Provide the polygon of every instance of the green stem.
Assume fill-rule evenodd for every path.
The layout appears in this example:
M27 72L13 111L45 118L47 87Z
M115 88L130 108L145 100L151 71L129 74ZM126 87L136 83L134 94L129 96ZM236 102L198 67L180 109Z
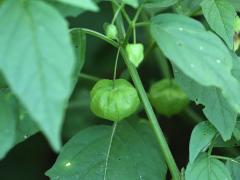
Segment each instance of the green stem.
M131 22L131 20L126 11L124 7L121 9L121 10L124 17L127 21L129 25ZM115 6L119 8L121 6L114 0L112 2L115 4L113 5L117 5Z
M119 13L124 6L124 3L122 3L118 8L118 9L115 13L113 18L111 24L115 24L114 23L116 19L119 14Z
M122 47L121 52L121 53L124 59L135 86L138 91L146 112L154 131L163 154L168 165L170 171L174 180L179 180L180 176L180 173L174 159L168 146L167 142L161 129L158 123L158 121L155 114L149 101L146 93L143 87L143 85L136 69L127 58L125 50Z
M140 22L135 24L136 27L149 26L150 24L151 23L147 21L145 22Z
M115 47L118 47L118 43L114 41L106 36L100 33L90 29L84 28L74 28L70 30L79 29L87 34L97 37L105 41Z
M90 75L83 73L81 73L80 72L79 77L87 80L94 81L95 82L100 80L100 78Z
M180 173L174 159L168 146L167 142L161 129L158 123L158 121L155 114L149 101L138 73L136 69L128 59L125 49L125 48L124 44L123 44L120 51L123 58L134 83L141 99L148 117L152 126L158 142L161 148L161 150L163 154L172 176L174 180L179 180L180 178ZM123 36L125 35L125 31L122 19L121 17L117 19L118 24L117 28L121 29L120 33L122 34L120 35L125 37L125 41L127 42L129 36ZM138 10L136 15L134 19L136 20L136 17L138 17L142 7ZM113 10L116 11L116 7L115 9L113 5ZM131 25L129 29L133 27Z
M113 89L115 85L116 76L117 72L118 61L120 52L120 48L118 48L116 57L115 62L114 68L113 79Z

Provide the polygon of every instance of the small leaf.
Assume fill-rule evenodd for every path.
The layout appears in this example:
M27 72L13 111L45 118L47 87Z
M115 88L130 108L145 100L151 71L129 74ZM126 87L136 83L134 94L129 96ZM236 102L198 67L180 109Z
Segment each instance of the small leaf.
M70 34L71 34L73 49L75 50L76 62L75 69L73 75L73 84L75 85L77 82L79 75L79 74L82 69L85 62L86 46L86 35L81 29L75 28L73 29L71 29Z
M200 8L200 3L203 1L201 0L182 0L178 1L178 2L175 8L178 13L183 14L189 16L194 15Z
M204 0L201 4L202 9L205 17L210 26L218 35L222 37L227 44L230 49L233 49L234 26L234 21L237 14L236 13L234 8L231 3L227 0Z
M211 157L210 157L205 153L203 153L197 158L193 164L188 164L185 174L185 176L186 180L232 180L231 176L228 170L224 164L220 161Z
M190 163L193 163L195 159L196 159L200 152L204 151L208 148L216 134L217 134L216 130L209 122L205 121L200 123L193 129L191 136L189 148L189 159Z
M147 1L145 4L144 2L144 6L145 10L151 14L154 14L172 6L178 2L178 0L151 0Z
M230 172L232 179L233 180L239 180L240 174L240 163L239 165L240 161L240 156L234 159L234 160L238 162L229 161L229 159L226 163L226 166Z
M0 158L1 160L12 147L14 144L15 140L15 136L16 132L15 133L17 123L16 121L16 117L14 109L14 99L12 95L12 94L7 91L1 91L0 94L0 145L1 143L0 150Z
M52 179L58 178L59 180L72 179L70 180L89 179L94 179L105 180L103 179L120 180L147 179L156 180L165 179L167 169L164 161L149 124L145 121L135 122L124 121L120 122L113 128L109 126L99 126L91 127L80 132L69 141L63 148L55 164L46 174Z
M98 11L98 7L96 5L92 0L57 0L57 1L68 4L72 6L74 6L87 10Z
M240 121L237 121L235 128L233 132L234 138L238 141L240 141Z
M28 0L30 1L23 1L7 0L0 9L0 16L5 18L0 18L0 69L5 77L10 87L26 108L30 115L39 126L55 150L59 150L61 145L60 138L60 132L66 103L72 91L72 74L74 69L75 61L74 55L68 31L67 23L59 13L53 8L42 1Z
M230 140L227 141L224 141L219 135L214 141L214 147L218 147L222 148L223 147L227 148L236 147L240 146L240 141L236 140L233 136Z

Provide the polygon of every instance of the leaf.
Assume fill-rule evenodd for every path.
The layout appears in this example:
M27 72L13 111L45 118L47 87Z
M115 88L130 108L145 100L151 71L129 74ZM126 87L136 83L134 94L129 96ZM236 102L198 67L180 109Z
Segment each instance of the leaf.
M180 0L177 5L176 8L175 8L178 13L190 16L195 14L200 8L200 3L203 1L201 0Z
M40 128L46 136L55 150L59 150L61 145L60 140L60 132L66 103L72 90L72 82L71 80L75 61L66 21L53 8L41 1L30 0L28 1L23 1L7 0L0 10L0 16L5 18L0 18L0 69L5 77L10 87L33 118L38 124Z
M144 5L145 10L147 10L150 14L154 14L163 10L166 8L170 7L177 3L179 1L177 0L149 0L151 1L147 1Z
M0 159L4 158L8 151L12 149L15 145L25 140L29 137L37 132L38 130L37 126L34 124L25 111L23 111L23 108L18 104L17 100L13 95L8 89L1 89L0 92L0 144L1 142L0 151Z
M74 51L75 49L76 62L75 69L73 75L74 86L76 84L79 76L79 74L82 69L85 62L86 46L86 34L80 29L74 28L76 29L71 29L71 32L70 30L72 41Z
M33 120L26 111L24 108L19 105L18 106L18 111L17 115L18 115L17 121L16 132L15 141L14 145L16 145L26 140L30 137L39 132L39 128Z
M231 3L227 0L204 0L201 4L202 9L205 17L207 21L210 26L218 35L222 37L230 49L233 49L234 26L234 21L237 14L236 13L234 8Z
M179 70L175 67L174 68L174 75L177 82L181 87L187 94L191 100L195 101L197 104L201 104L205 106L203 110L204 113L208 120L214 125L225 141L230 139L234 130L238 113L230 106L227 100L223 96L221 92L218 88L213 87L209 87L203 86L199 84L195 81L185 75Z
M239 1L233 0L228 0L232 3L233 7L237 10L235 11L240 11L240 5Z
M236 140L233 136L230 140L226 141L224 141L219 135L214 141L214 147L222 148L223 147L229 148L233 147L237 147L240 146L240 141Z
M229 103L236 111L240 112L240 83L231 75L232 63L232 56L226 47L218 37L212 33L206 31L200 23L190 18L181 15L173 14L164 14L156 16L152 20L151 31L153 37L165 55L175 65L185 74L203 86L212 86L220 89L223 95Z
M125 121L120 122L113 128L109 126L99 126L91 127L80 132L69 141L63 148L55 164L46 174L52 179L66 180L69 179L76 180L81 179L108 180L112 179L117 180L148 179L154 180L165 179L166 173L166 166L158 147L151 129L149 125L146 121L135 122Z
M68 4L72 6L74 6L84 9L94 11L98 11L98 8L95 3L91 0L57 0L57 1Z
M200 155L193 164L188 164L185 174L185 176L186 180L218 180L222 179L227 180L232 180L231 176L228 170L224 164L220 161L211 157L210 157L205 153Z
M229 161L229 159L226 163L226 166L230 172L232 179L233 180L239 180L240 174L240 164L239 164L235 162ZM236 158L234 159L240 163L240 156Z
M14 100L11 94L7 91L3 92L1 90L0 95L0 145L1 143L0 150L0 158L1 160L12 147L14 143L15 139L16 119L16 118L13 107L14 101Z
M240 121L237 121L236 124L235 128L233 132L234 138L238 141L240 141Z
M191 136L189 148L189 159L190 163L193 163L195 159L196 159L200 152L204 151L208 148L216 134L217 134L216 130L209 122L205 121L200 123L193 129Z
M67 4L65 4L55 0L43 0L45 1L56 8L63 16L71 16L76 17L81 14L85 12L86 11L88 10L78 7ZM103 0L93 0L93 2L97 3Z
M123 2L133 7L133 8L137 8L139 4L138 1L139 0L123 0Z

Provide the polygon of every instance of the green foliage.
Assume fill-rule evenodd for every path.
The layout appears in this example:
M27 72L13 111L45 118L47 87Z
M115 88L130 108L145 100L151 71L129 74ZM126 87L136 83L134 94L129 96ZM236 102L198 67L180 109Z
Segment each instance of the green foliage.
M149 96L150 100L153 105L153 106L157 111L159 113L169 117L175 114L177 114L181 112L188 104L188 98L186 94L179 87L174 80L165 79L160 81L153 84L150 88Z
M171 61L175 65L188 76L202 85L207 86L214 86L220 88L224 96L230 104L236 111L240 110L240 96L238 92L240 91L240 83L231 75L232 63L232 57L229 51L218 37L212 33L206 31L200 23L192 19L180 15L170 14L163 14L155 17L152 20L151 30L153 37L163 52ZM205 73L201 73L203 69Z
M232 0L42 0L0 0L0 160L0 170L1 178L20 179L32 179L32 173L37 179L44 179L35 172L37 167L43 177L47 168L46 174L50 179L75 180L132 180L136 179L153 180L179 179L194 180L232 180L239 179L239 165L240 127L240 62L239 52L240 37L239 18L237 14L240 10L239 2ZM40 163L24 170L24 160L32 157L34 152L39 154ZM60 152L54 165L51 151ZM51 148L43 146L41 138L47 140ZM189 139L189 131L192 127L193 130ZM9 165L10 160L14 160L13 166ZM153 107L161 115L155 114ZM25 172L21 176L16 172ZM144 90L149 88L149 94ZM195 102L189 104L189 99ZM185 145L190 140L189 147Z
M200 123L193 129L191 136L189 148L189 159L190 163L194 162L195 158L196 159L200 152L205 151L211 144L213 140L217 133L216 129L209 123L205 121Z
M234 8L231 3L227 0L204 0L201 4L203 11L203 13L209 24L212 29L223 38L226 43L229 47L231 50L233 47L234 25L234 21L236 16L236 13Z
M179 70L176 69L174 73L176 79L179 84L183 89L187 93L191 100L195 101L198 104L202 104L206 107L203 110L203 111L205 115L208 119L216 128L220 133L224 140L229 140L231 137L235 126L238 113L230 106L226 99L221 93L220 89L212 87L210 87L202 86L190 78L185 75Z
M130 116L131 115L138 109L140 102L137 92L133 86L127 81L123 79L109 80L104 79L97 82L91 91L91 110L98 116L104 119L110 120L113 121L119 121L124 119Z
M84 9L88 10L97 11L98 9L94 2L91 1L93 0L80 0L82 1L74 0L57 0L57 1L68 4L72 6L74 6Z
M238 157L234 159L236 161L232 161L228 160L226 163L226 165L229 170L232 177L232 180L238 180L240 176L240 164L238 164L240 160L240 157Z
M0 26L2 27L0 31L0 68L10 86L13 91L19 98L38 124L41 129L48 138L55 150L59 150L61 145L60 140L60 131L62 123L65 105L71 91L71 83L70 78L73 72L75 60L72 50L65 20L51 7L43 2L37 1L18 1L10 0L3 4L0 13L0 17L5 17L0 20ZM15 25L18 29L17 33L8 30L15 27L12 26ZM17 39L19 41L9 41L9 37ZM13 13L9 14L9 7ZM5 49L10 47L11 51ZM27 54L23 52L27 49ZM21 62L24 58L24 63Z
M154 136L148 123L144 120L138 122L134 120L129 120L120 122L113 127L109 126L95 126L82 131L72 138L63 148L55 164L46 174L52 179L66 180L71 179L75 180L87 178L88 179L112 179L116 180L129 179L150 179L154 180L161 179L165 179L167 169L161 153L157 149L157 144L154 138Z
M224 164L224 163L216 159L215 159L208 155L204 153L200 155L193 164L188 164L186 171L186 180L202 180L200 179L208 180L212 180L214 179L219 180L221 179L232 180L230 173Z

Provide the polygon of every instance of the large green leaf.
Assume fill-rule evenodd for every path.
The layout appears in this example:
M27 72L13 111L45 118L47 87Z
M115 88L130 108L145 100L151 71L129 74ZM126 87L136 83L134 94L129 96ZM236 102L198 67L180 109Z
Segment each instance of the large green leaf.
M239 165L240 161L240 156L236 158L235 157L235 161L236 161L238 162L228 161L227 160L226 165L228 169L230 172L232 179L233 180L239 180L240 176L240 163Z
M98 8L95 3L91 0L57 0L57 1L68 4L69 5L78 7L84 9L88 10L97 11L98 9Z
M230 0L204 0L201 4L202 9L205 17L207 21L210 26L218 35L222 37L230 49L233 49L234 26L234 22L236 15L235 9L229 1Z
M220 90L220 89L213 87L209 87L203 86L199 84L195 81L183 74L180 70L175 67L174 74L176 81L187 94L191 100L195 101L198 104L202 104L206 107L203 110L203 111L208 120L213 124L220 133L224 140L229 140L231 137L235 126L238 113L230 106L227 100L223 96Z
M95 126L82 131L72 138L63 148L54 166L46 173L51 179L68 180L90 179L97 180L122 180L145 179L154 180L165 179L166 173L166 166L158 147L151 129L148 123L144 120L139 122L132 122L124 121L120 122L113 128L110 126Z
M205 29L199 22L185 16L174 14L163 14L153 18L151 28L152 35L163 52L170 60L174 64L185 74L203 86L211 86L219 88L226 99L229 103L236 111L240 112L240 83L231 75L232 63L232 58L231 54L221 40L214 34L205 30Z
M28 1L23 1L7 0L0 9L0 16L5 18L0 18L0 69L3 73L8 83L13 91L18 97L27 110L47 137L55 150L59 150L61 145L60 138L60 132L66 103L71 92L72 84L72 74L74 69L75 59L66 22L55 9L41 1L30 0Z
M191 136L189 148L189 160L191 164L194 160L195 160L199 153L207 149L211 143L213 139L217 133L215 128L209 123L206 121L199 123L193 130Z
M14 103L14 100L12 94L7 91L1 91L0 94L0 145L1 143L0 150L0 158L1 160L12 147L15 141L15 131L17 122L16 121L16 117L15 112L13 107Z
M232 180L231 176L228 170L224 164L220 161L211 157L204 153L199 156L193 164L188 164L185 174L185 176L186 180Z

